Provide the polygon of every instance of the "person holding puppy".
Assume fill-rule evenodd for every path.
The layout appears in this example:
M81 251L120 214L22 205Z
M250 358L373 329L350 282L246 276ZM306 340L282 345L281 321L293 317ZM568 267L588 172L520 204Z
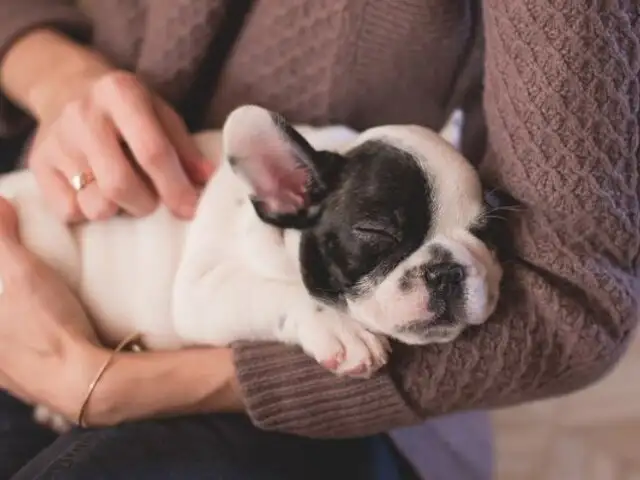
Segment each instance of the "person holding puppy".
M445 414L508 405L573 391L601 378L621 357L638 319L640 235L638 181L638 8L529 0L513 5L495 0L451 2L435 0L236 2L114 2L50 0L0 0L0 137L6 141L33 134L27 161L51 206L68 222L97 221L122 211L135 216L146 216L161 201L179 218L192 216L200 185L216 172L190 141L188 131L219 127L227 114L241 103L255 103L280 112L297 123L342 123L361 130L377 124L416 123L438 129L454 108L463 107L467 118L463 149L488 179L524 205L510 225L516 258L506 266L505 296L492 320L451 344L421 347L395 346L388 368L365 381L330 375L297 349L276 344L243 343L230 348L118 354L93 393L84 418L91 429L77 429L56 439L32 424L24 404L45 403L73 420L88 386L111 350L97 343L82 309L62 281L21 247L12 207L0 201L0 385L13 395L0 399L0 418L8 427L0 436L0 472L7 478L47 478L66 468L69 478L158 478L225 475L235 478L402 478L406 465L384 433ZM391 436L416 469L422 465L399 430Z

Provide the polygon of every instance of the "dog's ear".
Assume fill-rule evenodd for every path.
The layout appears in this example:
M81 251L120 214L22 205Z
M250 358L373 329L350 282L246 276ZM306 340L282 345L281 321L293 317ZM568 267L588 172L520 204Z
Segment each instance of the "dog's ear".
M263 221L282 228L305 228L311 225L321 210L321 203L325 196L337 154L315 150L281 115L253 105L245 105L234 110L227 119L223 128L223 146L225 155L235 173L246 182L250 190L251 199L258 215Z
M522 209L522 204L506 191L501 189L484 185L483 192L485 203L489 209L498 210L516 211Z
M473 229L473 233L479 238L491 249L495 251L501 261L506 261L514 257L513 244L509 222L512 217L523 209L523 205L511 195L507 192L498 188L492 187L483 182L483 190L486 213L482 222Z

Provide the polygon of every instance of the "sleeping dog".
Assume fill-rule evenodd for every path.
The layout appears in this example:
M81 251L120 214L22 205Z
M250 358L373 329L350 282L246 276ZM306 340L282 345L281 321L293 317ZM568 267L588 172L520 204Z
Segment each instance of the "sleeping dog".
M0 178L0 194L12 200L18 211L23 243L60 273L82 300L102 341L111 346L133 332L139 332L146 349L165 349L201 345L224 346L239 340L274 340L297 345L327 368L341 375L368 376L386 362L389 338L412 345L452 341L468 326L484 323L496 308L502 272L495 250L478 235L487 225L487 208L477 172L455 148L460 142L462 116L456 111L440 135L424 127L408 125L380 126L358 133L344 127L292 127L281 115L247 104L230 113L221 131L207 131L193 137L208 158L221 158L218 170L204 189L193 221L179 221L162 206L147 218L116 217L106 221L70 226L61 222L47 206L28 170L13 173Z

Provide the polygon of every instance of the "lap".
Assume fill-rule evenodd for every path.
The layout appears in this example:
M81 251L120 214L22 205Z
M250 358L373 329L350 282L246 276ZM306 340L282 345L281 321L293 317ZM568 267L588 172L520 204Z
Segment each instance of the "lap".
M54 441L56 437L54 433L35 424L31 416L31 409L0 390L0 480L7 479L23 465L27 463L36 453Z
M14 479L53 478L75 479L162 478L235 478L252 479L323 478L328 477L377 479L412 478L407 474L398 474L395 455L383 437L338 441L319 441L258 431L242 416L205 416L134 423L101 430L76 430L60 437L34 423L29 408L0 391L0 480L9 479L21 466L26 465ZM492 457L491 432L485 413L469 413L440 418L414 427L393 432L394 441L412 458L415 466L429 478L492 478Z
M181 479L185 478L212 479L310 479L331 477L369 480L403 478L397 469L396 458L387 440L383 436L360 439L323 441L259 431L242 415L205 415L175 419L154 420L132 423L104 429L76 429L57 438L42 450L30 453L35 458L22 460L26 465L12 478L16 480L62 478L66 480L105 479ZM13 433L0 439L0 444L10 444L15 441ZM31 423L33 431L40 430ZM23 421L26 429L28 416Z

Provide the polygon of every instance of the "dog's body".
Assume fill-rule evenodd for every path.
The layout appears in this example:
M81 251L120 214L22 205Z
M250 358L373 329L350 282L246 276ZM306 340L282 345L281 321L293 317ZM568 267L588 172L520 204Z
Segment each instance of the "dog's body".
M22 239L26 246L61 273L78 294L87 309L103 342L114 345L132 332L140 332L146 349L164 349L206 344L222 346L238 340L274 340L298 345L322 364L340 374L368 375L387 361L387 337L414 344L451 341L468 325L483 323L496 307L501 270L493 251L470 232L482 227L486 211L478 175L460 154L440 136L419 126L381 126L359 134L345 127L297 128L309 145L280 117L258 107L246 106L232 113L222 132L206 132L194 136L206 157L217 159L224 153L219 169L204 190L193 222L178 221L163 207L144 219L122 217L70 227L59 221L45 203L31 174L23 170L0 178L0 194L12 200L19 213ZM460 137L460 118L454 116L444 131L448 141L456 145Z
M119 216L107 221L65 225L47 205L29 171L21 170L0 177L0 195L12 201L19 215L21 239L26 247L61 273L83 302L102 341L113 346L133 332L141 333L144 347L150 349L172 349L201 344L223 346L237 340L283 340L278 333L278 318L295 304L312 316L317 304L304 289L296 263L295 245L286 245L281 231L261 222L256 216L244 186L225 161L205 188L194 221L180 221L162 206L146 218ZM340 127L320 129L298 127L317 148L337 148L358 136L351 129ZM219 159L222 140L220 131L206 131L193 136L206 158ZM200 300L201 280L206 280L204 297Z

